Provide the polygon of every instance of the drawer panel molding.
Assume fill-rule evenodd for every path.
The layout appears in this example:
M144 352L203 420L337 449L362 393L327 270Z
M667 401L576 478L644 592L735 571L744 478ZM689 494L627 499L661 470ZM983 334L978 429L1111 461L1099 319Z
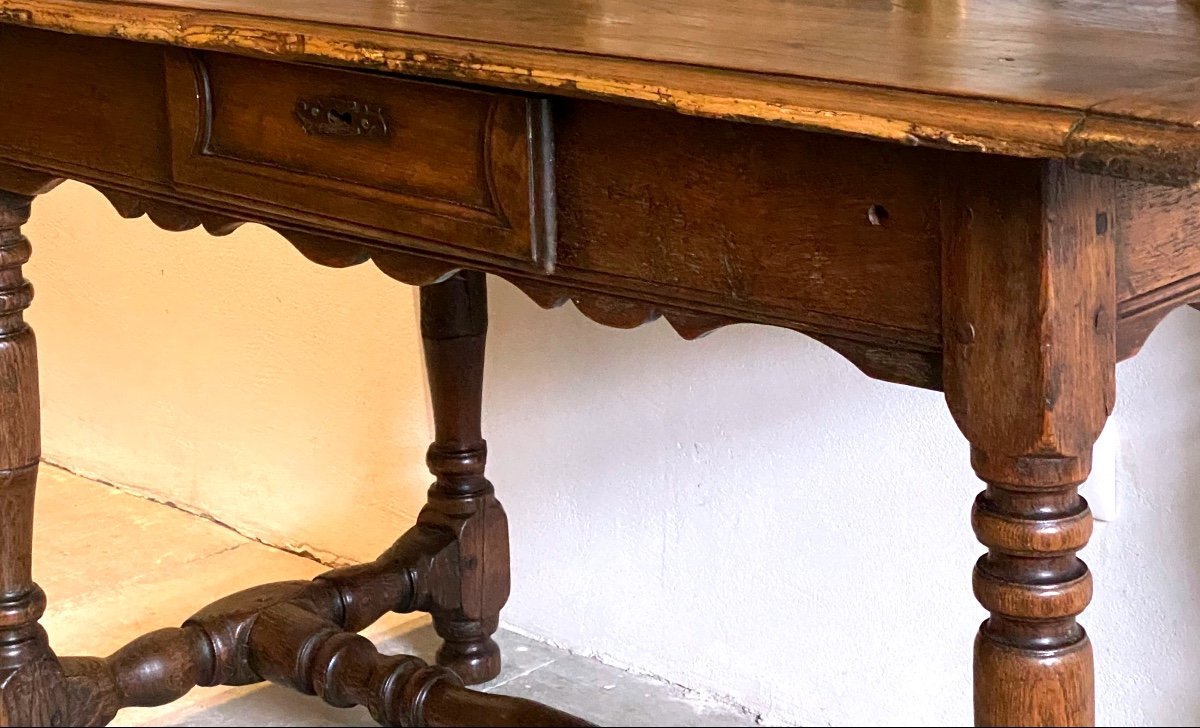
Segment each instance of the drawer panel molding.
M486 253L550 271L554 265L553 145L544 99L338 69L320 68L212 53L171 50L166 63L168 105L171 123L173 180L177 185L252 199L403 235Z

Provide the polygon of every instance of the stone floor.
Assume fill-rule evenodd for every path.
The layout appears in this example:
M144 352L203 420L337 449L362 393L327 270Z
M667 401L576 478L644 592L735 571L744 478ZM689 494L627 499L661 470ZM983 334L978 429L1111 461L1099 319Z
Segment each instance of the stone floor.
M174 626L213 598L268 581L309 578L325 569L316 562L253 542L213 522L143 499L47 466L40 477L36 526L35 576L51 600L43 621L57 654L107 655L138 635L165 626ZM603 725L640 726L755 726L754 718L731 707L692 697L682 689L559 650L504 630L497 636L506 657L503 675L481 689L540 700ZM194 689L184 700L161 708L122 711L113 725L192 726L347 726L372 724L364 709L341 710L270 684L237 688ZM431 660L438 641L426 617L394 614L365 632L386 652L405 652Z

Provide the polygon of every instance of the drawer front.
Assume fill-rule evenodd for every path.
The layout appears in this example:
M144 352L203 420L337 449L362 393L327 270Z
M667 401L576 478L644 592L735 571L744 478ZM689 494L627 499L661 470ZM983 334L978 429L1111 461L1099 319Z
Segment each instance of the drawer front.
M313 215L548 268L553 264L552 209L546 202L550 159L544 102L526 97L357 72L257 60L224 54L171 51L167 65L168 95L172 126L173 174L176 183L277 205L284 211Z

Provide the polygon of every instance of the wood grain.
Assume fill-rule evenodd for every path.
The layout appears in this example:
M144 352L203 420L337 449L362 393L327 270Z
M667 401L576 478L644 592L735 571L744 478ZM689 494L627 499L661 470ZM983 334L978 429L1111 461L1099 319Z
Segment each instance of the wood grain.
M390 611L410 611L431 597L431 591L460 580L458 542L427 526L417 525L374 562L336 569L311 580L265 584L224 597L201 609L180 628L161 629L134 640L107 658L70 657L62 660L67 682L50 717L8 721L0 713L0 725L103 726L124 707L161 705L173 702L197 686L242 685L270 681L319 697L335 707L365 706L380 724L394 726L482 725L513 726L585 726L589 723L536 702L504 696L482 696L463 687L461 677L445 667L431 667L413 655L381 655L370 641L356 633Z
M824 129L902 142L1022 155L1075 158L1090 168L1184 186L1200 179L1200 149L1193 126L1200 114L1189 85L1200 76L1200 20L1193 4L1168 0L1093 0L1083 3L1019 0L1003 3L918 0L866 3L834 0L722 2L718 0L586 1L493 0L484 6L465 0L400 5L378 0L299 0L281 8L247 0L0 0L0 22L201 48L365 66L390 71L665 106L688 113Z
M1122 186L1115 229L1117 252L1119 308L1118 355L1121 360L1135 355L1161 320L1180 305L1200 299L1200 192L1141 184L1131 184Z
M873 322L917 343L940 331L938 195L935 184L943 155L926 151L676 116L597 103L571 103L556 108L559 228L558 269L564 273L578 271L617 276L658 291L677 290L681 296L707 295L776 310L802 310ZM892 285L898 276L910 282L905 290Z
M540 219L540 211L553 207L545 187L533 183L536 174L553 178L553 172L534 172L550 163L539 144L542 102L521 96L337 70L314 68L211 53L179 52L169 53L166 65L173 154L173 181L178 185L236 194L270 204L358 222L397 234L474 248L517 261L527 267L553 267L554 245ZM311 132L298 117L298 106L323 101L358 105L376 110L375 135L325 135Z
M510 588L508 530L507 517L484 473L488 449L481 433L484 355L488 320L485 276L481 273L461 273L443 282L421 289L421 327L436 436L428 451L427 462L436 479L429 492L429 501L418 517L418 525L451 535L457 547L457 579L447 580L434 589L426 609L433 615L435 628L444 641L436 656L438 663L454 670L467 684L478 684L497 677L501 669L500 649L491 636L499 627L499 612L508 599Z
M551 287L577 301L585 314L607 325L629 327L665 314L688 337L739 320L785 326L821 339L875 377L931 388L940 387L938 183L946 151L920 149L575 100L536 101L506 93L486 93L380 76L207 53L196 59L187 51L8 27L0 35L8 56L37 71L37 86L5 91L13 107L52 108L52 99L90 93L107 100L104 108L136 120L134 133L117 145L79 130L107 112L91 108L78 122L68 116L6 116L0 160L11 160L6 183L32 192L40 177L20 183L16 169L85 181L100 188L124 216L146 215L170 231L199 227L221 235L245 220L277 228L314 261L341 266L373 260L390 275L413 284L431 283L462 267L498 273L528 289ZM412 106L414 139L368 142L389 165L347 163L365 158L331 140L314 147L293 117L295 96L332 94L336 87L399 111ZM481 130L474 98L499 100L489 126L487 155L466 155L481 165L500 158L489 185L512 229L491 228L463 203L439 209L405 207L413 197L396 192L414 178L452 187L463 159L442 170L424 148L478 146L474 136L444 132L467 125ZM230 97L205 110L195 61L220 69L210 80ZM80 69L89 58L118 59L127 46L139 49L117 73L95 75ZM107 161L109 154L125 155L136 144L137 169ZM163 59L140 54L148 48L166 55L168 97L163 100ZM258 152L249 151L267 128L274 130ZM553 243L563 250L552 276L541 275L554 266ZM210 115L217 135L206 135L202 121ZM158 76L153 92L144 89L142 80ZM897 275L910 283L905 291L892 284ZM257 105L237 106L235 97L254 99Z
M575 724L570 716L508 699L478 697L457 683L487 680L500 669L493 633L509 591L507 519L484 472L487 451L480 429L486 312L484 272L503 274L545 307L571 300L591 320L627 329L662 316L689 339L730 323L757 322L792 327L826 342L872 376L945 390L951 413L971 444L973 469L988 484L972 511L972 528L989 551L975 566L973 590L988 614L975 646L975 720L984 725L1086 725L1094 719L1091 644L1076 618L1091 600L1091 575L1077 555L1091 536L1092 516L1076 488L1089 472L1091 447L1113 406L1115 359L1132 353L1167 309L1200 297L1200 261L1191 244L1199 224L1200 54L1194 4L1015 0L1011 3L669 0L428 2L191 0L0 0L0 336L0 404L11 425L0 432L1 622L10 648L0 658L0 723L103 723L122 705L171 700L194 685L274 680L338 705L366 704L380 722L400 724L491 721ZM45 598L30 579L28 541L37 456L35 354L21 314L31 295L19 272L29 248L20 231L30 200L66 176L96 185L125 217L145 216L166 229L228 233L245 220L270 224L315 262L340 268L371 261L400 281L422 285L422 331L437 433L427 459L436 479L417 525L375 562L330 573L313 582L269 585L218 601L177 630L154 632L107 659L54 658L37 623ZM434 668L407 656L383 656L354 633L388 610L430 612L445 643ZM315 104L334 113L296 119Z
M990 551L978 561L972 578L976 597L991 616L981 626L975 649L975 717L977 725L1091 725L1094 720L1092 654L1086 633L1075 619L1092 598L1092 582L1087 566L1075 556L1093 532L1091 514L1076 488L1090 472L1092 447L1115 403L1116 283L1112 220L1119 202L1115 184L1105 178L1073 172L1058 164L1006 160L984 178L966 179L947 191L947 235L944 270L945 322L945 394L952 415L972 446L972 466L988 487L976 500L971 519L977 537Z
M30 147L30 124L36 124L36 156L44 162L65 162L93 172L163 182L169 178L169 142L161 50L146 45L117 45L103 40L46 33L32 33L0 25L0 68L4 69L4 79L0 86L0 107L9 111L0 115L0 153ZM121 94L108 92L120 78ZM45 63L45 58L57 58L54 64ZM70 65L71 73L61 72Z
M32 286L23 277L22 266L31 256L31 245L20 229L30 216L31 198L0 191L0 417L0 574L0 725L65 725L64 677L61 666L51 649L45 631L37 622L46 609L46 596L32 579L34 503L40 454L40 420L36 338L22 316L34 297Z

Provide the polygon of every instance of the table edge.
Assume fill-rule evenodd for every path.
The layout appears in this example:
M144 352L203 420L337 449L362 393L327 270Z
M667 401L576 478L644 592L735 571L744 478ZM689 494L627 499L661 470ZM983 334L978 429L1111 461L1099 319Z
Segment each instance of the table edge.
M1200 186L1200 129L1173 121L1131 117L1087 109L1076 109L654 61L580 54L395 31L371 30L367 40L360 28L313 22L286 22L265 16L186 10L154 5L138 6L133 16L114 14L111 5L90 0L0 0L0 23L53 31L356 68L548 94L658 107L690 115L850 135L913 146L1031 158L1065 159L1084 171L1178 187Z

